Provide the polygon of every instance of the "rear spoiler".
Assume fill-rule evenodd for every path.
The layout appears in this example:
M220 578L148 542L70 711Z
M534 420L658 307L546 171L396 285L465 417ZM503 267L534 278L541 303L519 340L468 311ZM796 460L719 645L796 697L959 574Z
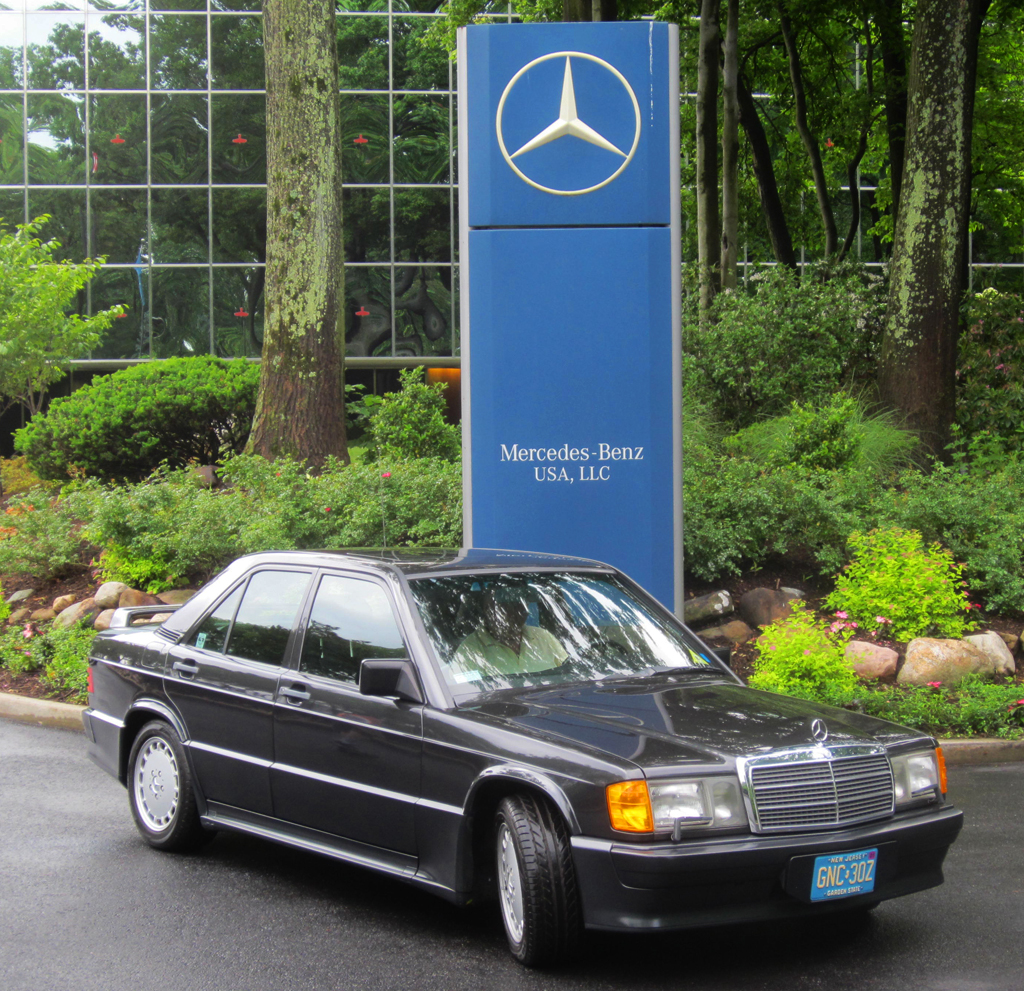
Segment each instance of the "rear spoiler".
M115 610L110 622L108 629L128 628L137 625L150 625L136 623L135 620L144 617L161 617L159 622L163 622L172 613L180 608L180 604L171 605L165 604L119 608ZM156 623L155 619L150 623Z

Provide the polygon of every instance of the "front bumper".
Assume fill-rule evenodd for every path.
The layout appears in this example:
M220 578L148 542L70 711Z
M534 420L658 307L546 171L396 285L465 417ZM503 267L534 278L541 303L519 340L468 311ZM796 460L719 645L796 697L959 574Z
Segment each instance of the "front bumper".
M942 866L946 853L961 829L964 814L950 805L925 813L906 813L886 821L837 831L778 836L747 835L669 843L631 844L574 835L572 849L586 928L607 930L684 929L739 922L808 915L853 908L936 886L943 882ZM811 904L809 897L811 865L815 856L872 848L879 847L876 887L870 894Z

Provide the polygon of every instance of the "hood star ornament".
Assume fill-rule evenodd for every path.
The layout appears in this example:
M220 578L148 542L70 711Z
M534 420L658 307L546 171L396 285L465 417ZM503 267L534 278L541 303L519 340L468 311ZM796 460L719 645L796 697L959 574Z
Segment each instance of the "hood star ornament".
M559 117L511 155L513 159L548 143L567 136L575 137L625 158L626 154L578 117L570 57L566 56Z
M591 54L577 51L557 51L535 58L516 72L508 82L498 102L495 124L499 149L508 166L524 182L542 192L560 196L574 196L594 192L615 180L631 162L637 150L642 130L642 120L636 95L624 75L607 61ZM519 80L534 67L554 59L565 60L558 117L511 154L506 146L503 131L503 118L506 102ZM572 66L573 60L584 60L594 64L611 75L615 81L611 91L620 86L632 112L634 125L631 146L624 151L594 127L580 119L577 108ZM572 137L617 157L609 159L610 173L601 181L583 188L567 189L545 185L528 176L520 164L527 153L566 137ZM602 85L602 100L617 99ZM516 113L522 113L523 103L518 103Z

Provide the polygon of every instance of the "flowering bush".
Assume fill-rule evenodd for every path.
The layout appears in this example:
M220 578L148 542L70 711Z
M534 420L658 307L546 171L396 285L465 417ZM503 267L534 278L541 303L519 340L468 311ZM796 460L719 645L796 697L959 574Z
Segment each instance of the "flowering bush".
M811 695L828 687L834 690L851 690L856 684L856 676L851 663L844 657L845 646L851 635L849 630L823 629L802 601L795 600L790 616L766 628L757 642L759 656L754 663L755 674L748 680L751 687L786 694Z
M862 628L878 630L881 621L886 621L892 639L902 641L929 635L959 638L972 627L968 615L972 607L964 591L963 567L955 562L951 554L936 543L926 547L918 531L891 528L850 535L848 543L853 558L837 579L835 589L826 601L828 607L841 611Z

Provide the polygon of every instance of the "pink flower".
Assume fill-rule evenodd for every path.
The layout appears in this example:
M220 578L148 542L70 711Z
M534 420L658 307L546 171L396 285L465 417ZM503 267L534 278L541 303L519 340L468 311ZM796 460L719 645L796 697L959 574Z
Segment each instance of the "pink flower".
M384 472L381 477L386 479L391 477L391 473L389 472Z
M332 512L331 507L325 507L324 511L327 512Z
M941 687L942 683L941 681L933 681L927 683L928 687L938 688Z
M811 652L809 649L807 649L803 651L803 655L806 656L810 656Z
M848 618L848 613L844 611L838 611L834 614L839 618L844 620Z
M876 616L875 619L877 623L882 624L891 624L892 621L884 617L880 616Z
M31 639L35 632L30 624L26 624L22 631L22 637L25 639Z

